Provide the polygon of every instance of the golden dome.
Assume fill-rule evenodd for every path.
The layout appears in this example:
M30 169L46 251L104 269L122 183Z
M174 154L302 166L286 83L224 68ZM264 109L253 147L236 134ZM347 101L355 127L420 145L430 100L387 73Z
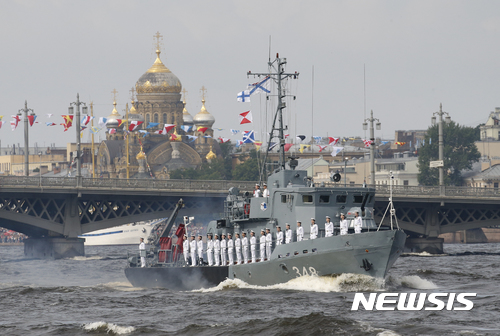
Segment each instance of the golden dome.
M137 160L146 159L146 156L144 152L143 151L142 146L141 149L139 153L137 154L136 158Z
M205 101L206 100L202 99L202 107L199 113L194 116L193 120L196 126L203 126L210 127L214 124L215 120L215 119L206 109L205 105Z
M213 151L213 147L211 146L210 152L206 155L206 159L208 160L212 160L216 158L217 157L215 153Z
M119 123L117 119L122 119L116 108L117 103L114 100L113 105L114 107L112 112L107 118L106 127L109 128L118 128ZM119 127L123 127L123 125Z
M136 83L136 91L138 94L151 93L180 93L182 88L181 82L162 62L160 58L160 50L156 50L157 57L154 63L146 73L142 75Z
M137 113L135 106L135 103L132 99L131 105L131 109L130 107L129 113L135 114L136 113Z

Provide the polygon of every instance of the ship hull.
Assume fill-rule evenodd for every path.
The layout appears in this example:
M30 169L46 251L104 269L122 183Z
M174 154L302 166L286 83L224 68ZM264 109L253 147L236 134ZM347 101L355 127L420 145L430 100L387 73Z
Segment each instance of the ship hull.
M406 235L402 230L386 230L369 232L309 240L277 246L268 261L236 265L213 267L206 266L190 267L148 267L144 268L134 267L126 268L125 273L132 285L140 287L161 287L179 290L206 288L216 285L227 278L232 279L240 279L250 284L264 286L287 282L297 277L306 275L329 276L345 273L364 274L378 278L385 278L389 269L403 251Z

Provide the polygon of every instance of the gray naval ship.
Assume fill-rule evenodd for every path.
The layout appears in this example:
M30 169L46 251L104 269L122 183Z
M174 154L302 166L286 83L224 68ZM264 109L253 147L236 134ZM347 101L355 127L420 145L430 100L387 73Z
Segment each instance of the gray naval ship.
M151 251L141 251L146 259L146 267L141 267L140 255L136 253L129 255L125 275L132 285L139 287L160 287L181 290L214 286L227 279L240 279L248 284L264 286L287 282L300 276L335 276L344 273L363 274L378 278L385 278L389 269L403 251L406 235L400 228L375 224L373 212L375 189L364 187L344 187L337 183L332 186L315 185L305 170L296 170L298 160L292 157L285 163L285 143L282 111L285 107L282 99L285 95L282 89L282 81L291 78L297 78L298 73L284 73L286 59L277 57L275 61L269 63L270 73L248 75L268 76L277 82L278 94L278 106L269 142L273 139L276 130L280 147L280 161L278 166L267 178L269 197L254 197L248 192L242 192L236 188L231 188L224 203L224 214L221 219L212 221L208 224L207 231L212 237L245 232L249 240L251 231L255 232L257 240L256 251L259 257L259 239L261 230L270 229L273 238L271 255L263 260L258 259L254 262L228 264L221 266L209 266L204 260L193 266L184 259L182 248L182 238L186 232L186 225L181 223L172 237L170 232L178 212L182 206L181 199L160 235L153 241ZM297 222L301 220L305 238L300 242L295 235L290 243L277 244L276 235L278 225L284 230L287 222L295 234ZM345 214L350 223L348 233L341 235L339 228L341 214ZM324 219L330 216L335 228L333 235L326 237ZM353 222L356 211L363 221L361 233L354 233ZM311 217L316 219L319 233L316 239L310 239ZM333 180L341 180L337 173Z

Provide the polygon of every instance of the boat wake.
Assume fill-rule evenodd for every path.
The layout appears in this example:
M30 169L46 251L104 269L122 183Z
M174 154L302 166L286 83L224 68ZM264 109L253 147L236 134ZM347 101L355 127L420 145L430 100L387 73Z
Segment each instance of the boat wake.
M82 261L95 260L100 260L104 258L100 256L76 256L72 258L69 259L72 260Z
M401 254L401 257L417 256L420 257L437 257L444 256L448 256L450 255L445 253L441 254L432 254L425 251L423 252L406 252Z
M129 282L110 282L108 283L100 284L99 286L104 288L108 288L114 290L126 292L133 291L139 291L144 289L144 288L132 286Z
M304 276L293 279L286 283L264 286L251 285L239 279L227 279L215 287L198 289L192 291L204 293L212 292L235 289L284 290L306 291L317 292L348 292L371 291L377 291L384 290L384 280L375 278L366 275L354 274L342 274L336 277L328 276L319 277L315 276Z
M87 331L96 332L105 332L106 334L115 335L121 335L128 334L136 330L135 329L135 328L131 326L125 327L119 326L115 324L104 322L105 321L101 321L99 322L94 322L86 324L83 325L82 328Z

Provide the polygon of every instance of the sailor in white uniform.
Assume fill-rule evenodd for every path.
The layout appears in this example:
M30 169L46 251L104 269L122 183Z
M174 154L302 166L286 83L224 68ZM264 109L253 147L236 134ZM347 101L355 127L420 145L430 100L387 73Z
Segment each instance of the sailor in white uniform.
M234 265L234 241L232 238L232 234L230 233L228 233L228 239L227 243L228 251L228 257L229 265Z
M269 197L269 189L267 188L267 184L264 183L263 186L263 197Z
M251 257L252 263L255 263L256 261L256 248L257 240L255 236L255 233L252 229L251 234L250 243Z
M361 233L362 229L362 220L360 216L359 218L359 212L355 212L354 225L353 223L355 233Z
M198 263L199 265L203 265L203 243L201 234L198 234L197 249L199 262Z
M248 239L245 232L242 233L241 246L242 244L243 260L246 265L248 262L248 243L249 245Z
M272 235L269 228L266 228L266 251L267 259L269 260L271 255L272 249Z
M189 254L189 243L187 235L184 235L183 238L183 253L186 264L186 265L188 264Z
M260 245L260 260L261 262L265 261L266 251L266 239L265 230L263 229L261 230Z
M241 252L241 240L238 233L236 233L235 235L235 239L236 238L234 243L235 247L237 264L241 264L242 263Z
M314 218L311 218L310 238L312 240L317 238L318 234L318 227L316 223Z
M207 235L207 256L208 264L209 266L213 266L213 251L214 243L212 239L212 235L213 234L209 233Z
M256 184L255 189L253 193L253 196L256 197L262 197L262 193L260 189L260 185L258 184Z
M226 267L227 263L226 255L227 256L226 252L227 248L227 243L226 239L225 234L222 234L222 239L220 243L221 251L221 265Z
M143 238L140 238L140 243L139 248L141 263L141 267L146 267L146 262L145 258L146 254L146 247Z
M281 231L281 227L279 226L277 227L276 240L276 246L281 245L283 242L283 232Z
M297 232L296 230L297 238L297 242L299 242L303 240L304 233L303 228L300 221L298 221L297 224Z
M285 241L286 244L288 244L292 242L293 235L293 231L291 229L289 224L287 222L286 226Z
M215 234L214 245L214 252L215 266L219 266L220 262L220 242L219 238L217 234Z
M342 213L340 217L340 235L344 235L348 234L348 227L349 225L347 220L344 214Z
M333 236L334 230L334 226L332 221L331 223L331 218L328 216L326 216L325 231L325 237L329 237Z
M191 236L190 249L192 265L190 266L196 266L196 255L197 243L195 239L195 235L193 233Z

